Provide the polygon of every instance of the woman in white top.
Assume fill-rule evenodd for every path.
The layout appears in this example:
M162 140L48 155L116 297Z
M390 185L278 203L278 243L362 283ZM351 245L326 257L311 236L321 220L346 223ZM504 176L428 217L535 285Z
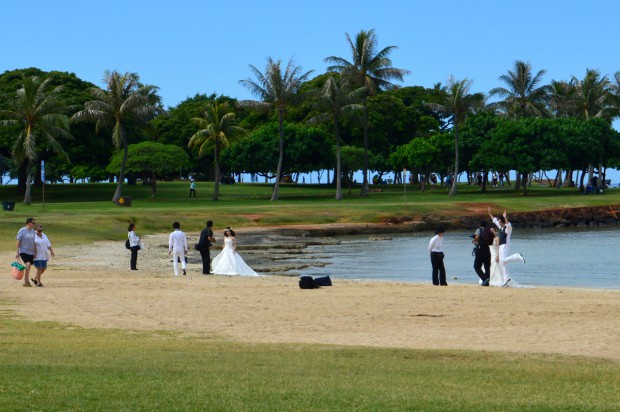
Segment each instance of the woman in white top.
M130 265L130 270L137 270L137 263L138 251L140 250L139 239L135 232L136 227L134 223L130 223L128 227L128 237L131 254Z
M33 283L39 287L43 287L41 281L41 277L47 268L47 264L50 254L53 258L55 255L50 242L46 235L43 232L43 226L39 224L35 226L35 246L34 265L36 269L36 274Z
M226 227L224 234L224 246L221 252L212 260L213 274L226 275L257 276L259 275L248 266L236 251L236 245L235 232L230 227Z
M443 236L445 231L442 227L438 227L434 236L429 243L428 250L431 259L432 269L432 279L433 285L447 286L446 276L446 272L443 260L444 259L443 246Z

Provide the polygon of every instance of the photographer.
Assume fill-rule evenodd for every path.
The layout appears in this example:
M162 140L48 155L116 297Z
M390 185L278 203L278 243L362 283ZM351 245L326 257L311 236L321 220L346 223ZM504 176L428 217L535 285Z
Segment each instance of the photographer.
M487 222L483 220L484 221L480 221L480 225L472 237L473 238L472 242L475 246L475 258L473 266L477 275L478 275L482 282L482 286L488 286L490 277L491 254L489 245L492 244L494 236L487 226ZM484 271L481 269L484 265Z

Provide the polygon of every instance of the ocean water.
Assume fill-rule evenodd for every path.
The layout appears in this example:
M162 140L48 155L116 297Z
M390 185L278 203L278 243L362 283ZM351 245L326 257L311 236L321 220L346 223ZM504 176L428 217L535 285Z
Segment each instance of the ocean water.
M511 277L524 286L554 286L588 288L620 289L620 228L606 228L577 230L569 229L513 229L511 241L511 253L522 253L526 260L526 264L514 263L509 266ZM308 252L319 256L326 267L314 267L302 270L301 275L323 276L328 275L335 279L352 279L431 283L431 266L427 248L433 232L407 235L396 235L374 236L385 240L371 240L372 235L340 237L341 243L337 245L308 247ZM473 269L472 245L470 235L474 232L448 231L444 236L445 264L449 284L478 284L478 278Z

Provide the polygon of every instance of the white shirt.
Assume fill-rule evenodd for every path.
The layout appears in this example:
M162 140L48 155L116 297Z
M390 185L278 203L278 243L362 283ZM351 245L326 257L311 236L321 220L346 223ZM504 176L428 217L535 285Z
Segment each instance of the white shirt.
M48 254L48 250L51 246L50 242L46 235L43 232L42 237L35 235L35 251L34 260L48 260L49 258Z
M432 252L443 252L443 239L440 235L436 235L430 240L428 248L429 255Z
M139 245L139 237L136 235L134 231L130 231L128 234L128 238L130 243L130 247L140 246Z
M175 248L179 250L181 249L187 251L188 242L185 233L178 229L176 229L170 234L169 241L169 253Z

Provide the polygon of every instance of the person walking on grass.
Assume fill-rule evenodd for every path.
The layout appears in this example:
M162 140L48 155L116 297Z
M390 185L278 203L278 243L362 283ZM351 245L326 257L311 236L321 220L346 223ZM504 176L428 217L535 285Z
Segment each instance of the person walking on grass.
M48 256L55 257L55 255L48 237L43 232L43 227L40 223L35 226L35 246L34 265L36 269L36 274L32 282L38 287L43 287L41 280L42 274L46 271L49 258Z
M433 285L447 286L446 276L446 272L444 264L443 241L443 237L445 231L443 227L438 227L434 236L429 243L428 250L430 256L432 268L432 281Z
M15 238L17 241L17 253L15 257L23 262L26 267L24 274L24 286L31 287L30 280L30 268L34 260L34 236L35 238L34 227L35 223L34 217L29 217L26 221L26 225L20 229Z
M191 198L193 194L193 197L196 197L195 182L196 181L192 178L190 178L190 188L189 197Z
M174 222L172 226L174 230L169 237L169 247L168 256L173 258L173 267L175 276L179 276L178 266L178 262L180 259L183 275L186 276L186 261L185 257L188 252L188 244L186 234L180 230L180 222Z
M511 280L507 264L514 262L520 262L525 263L525 260L522 254L518 253L510 255L510 250L512 226L507 217L506 211L503 212L503 215L497 218L492 215L490 207L488 209L488 213L494 224L498 227L499 247L499 261L502 265L504 269L504 284L501 286L507 286Z

